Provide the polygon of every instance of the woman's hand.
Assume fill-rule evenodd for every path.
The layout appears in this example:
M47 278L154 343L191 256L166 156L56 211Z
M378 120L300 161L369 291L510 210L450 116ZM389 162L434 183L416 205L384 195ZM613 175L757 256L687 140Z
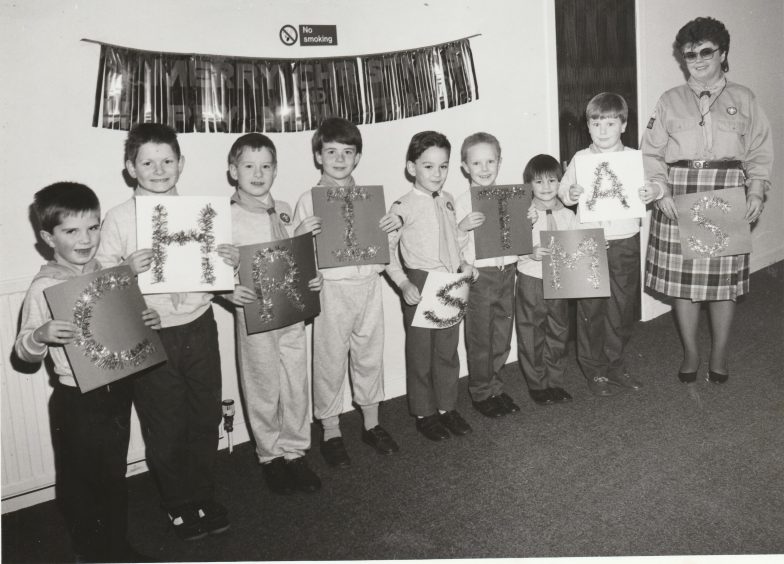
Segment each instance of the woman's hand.
M762 196L758 194L747 194L747 207L745 216L745 220L749 223L753 223L758 220L764 208L764 200Z
M658 197L661 192L661 187L657 184L653 184L647 183L639 189L639 195L642 202L646 205L654 201L656 197Z
M464 232L468 232L473 230L481 226L485 222L486 216L481 212L471 212L463 218L460 222L458 226L460 230Z
M660 200L656 201L655 206L671 221L677 220L678 216L677 211L674 202L673 197L664 195Z

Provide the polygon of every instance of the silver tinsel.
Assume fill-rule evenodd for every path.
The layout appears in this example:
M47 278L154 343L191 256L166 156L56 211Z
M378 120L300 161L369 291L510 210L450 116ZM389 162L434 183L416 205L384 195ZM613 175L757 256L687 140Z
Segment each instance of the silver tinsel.
M202 274L201 282L205 284L213 284L215 280L214 265L209 253L215 251L214 222L217 213L209 203L199 211L198 229L182 230L170 234L168 230L168 212L165 206L158 204L153 209L152 224L153 228L152 239L152 247L153 255L151 268L153 275L153 283L165 282L164 267L167 257L166 247L173 244L181 246L191 242L199 242L202 254L201 265Z
M594 172L594 180L592 186L592 191L590 196L586 203L589 210L593 210L598 199L614 198L620 200L623 207L628 209L630 207L627 201L622 184L617 177L613 170L609 168L609 162L604 161L598 164ZM611 188L607 190L600 190L601 183L602 171L604 171L611 181Z
M706 243L694 236L689 236L688 241L688 245L691 250L700 255L706 257L712 257L727 248L730 242L730 237L726 234L708 218L702 215L702 211L707 209L716 208L726 214L731 210L731 205L725 200L717 196L703 196L690 207L692 222L696 223L701 227L711 232L715 238L715 242L711 244Z
M301 311L306 307L302 300L302 296L297 287L300 280L300 270L291 252L286 247L276 247L272 249L268 248L255 252L252 264L252 275L254 283L254 289L257 295L260 306L259 316L262 322L267 323L275 318L272 297L273 293L283 293L294 308ZM282 279L271 276L268 272L273 262L284 260L288 266Z
M91 323L93 312L93 308L106 292L126 288L134 284L131 276L113 273L100 276L91 282L85 289L75 303L73 309L73 322L77 328L77 334L73 342L94 365L105 370L117 370L142 364L148 356L157 350L146 338L132 347L119 351L112 351L96 340L91 331Z
M371 197L368 193L366 187L333 187L327 190L327 202L342 201L342 214L344 221L344 232L343 237L346 248L331 251L338 262L356 262L375 258L380 250L378 246L373 245L362 248L358 246L354 226L356 218L355 214L354 201L361 200L367 200Z
M586 279L594 289L598 289L600 285L598 247L596 241L591 237L584 238L578 245L576 252L570 255L566 253L562 245L551 236L549 247L551 248L550 267L552 276L551 287L557 290L561 288L561 269L574 270L578 262L582 260L586 257L590 259L589 266L589 274Z
M452 307L457 309L458 311L454 316L446 318L441 318L432 310L427 310L422 314L427 320L441 328L451 327L462 320L465 315L467 308L468 302L450 295L451 291L464 285L469 284L472 280L472 276L465 276L441 288L435 295L443 305Z
M500 223L501 245L502 249L510 249L512 246L510 227L511 223L508 201L513 198L522 198L527 190L522 186L513 186L509 188L504 188L494 187L479 191L477 195L479 200L491 199L497 201Z

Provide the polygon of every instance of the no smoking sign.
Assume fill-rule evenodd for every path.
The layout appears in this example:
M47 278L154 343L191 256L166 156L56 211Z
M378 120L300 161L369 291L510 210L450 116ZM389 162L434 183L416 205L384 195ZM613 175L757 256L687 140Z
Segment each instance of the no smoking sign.
M285 25L280 29L279 36L282 43L288 46L296 45L298 37L300 46L313 46L324 45L337 46L337 31L335 25L305 25L301 24L298 29L292 25Z

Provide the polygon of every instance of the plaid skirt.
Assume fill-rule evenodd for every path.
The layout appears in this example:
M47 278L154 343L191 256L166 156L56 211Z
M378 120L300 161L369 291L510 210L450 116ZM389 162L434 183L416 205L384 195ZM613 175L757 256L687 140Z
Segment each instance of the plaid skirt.
M683 260L677 221L670 221L659 209L653 208L646 261L645 286L657 292L674 298L686 298L696 301L733 300L749 291L749 263L748 254L690 260ZM682 167L670 167L668 179L673 196L727 188L744 187L745 174L741 169L694 169Z

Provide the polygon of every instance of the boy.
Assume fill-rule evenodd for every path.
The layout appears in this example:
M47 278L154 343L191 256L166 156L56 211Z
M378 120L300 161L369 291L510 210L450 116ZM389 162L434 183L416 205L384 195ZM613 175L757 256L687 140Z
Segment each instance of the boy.
M216 325L211 307L212 294L200 292L145 295L146 303L160 312L162 328L160 336L169 361L140 376L134 383L134 398L145 441L148 463L158 482L164 508L177 535L184 540L192 540L226 531L229 527L227 510L213 499L219 424L221 420L221 372ZM134 126L129 132L125 144L125 169L137 184L132 198L108 211L103 223L98 258L105 267L126 263L138 274L149 269L153 258L152 249L136 249L135 198L152 195L176 197L178 180L185 163L174 130L164 124L145 123ZM226 262L238 264L237 248L223 244L216 249Z
M236 340L241 383L247 409L248 420L256 443L256 452L268 486L276 494L290 494L295 490L314 492L321 488L321 482L305 461L304 456L311 443L305 326L302 321L279 329L248 335L242 307L259 299L253 289L237 284L232 301L239 307L235 314ZM292 212L288 203L273 198L270 192L277 173L276 147L269 138L259 133L250 133L237 139L231 147L228 158L230 175L238 187L231 199L233 243L238 246L285 239L293 236ZM322 281L320 274L308 283L312 291L320 291Z
M599 396L612 396L617 392L610 384L638 390L643 384L628 372L623 356L633 328L640 279L639 218L580 224L580 228L603 227L608 245L608 261L611 297L577 300L577 358L592 393ZM621 143L621 134L625 131L628 117L628 107L623 97L614 93L604 92L593 97L586 107L586 120L593 144L574 155L630 150ZM575 205L585 188L576 184L575 159L570 162L559 186L558 195L567 206ZM639 188L643 201L652 199L652 185Z
M465 254L465 261L477 268L480 274L469 295L465 326L465 339L468 369L468 386L474 408L484 416L494 418L519 411L519 407L503 389L500 373L510 353L514 311L515 267L518 257L513 255L475 260L474 237L473 230L485 223L484 213L471 211L471 191L467 190L456 199L456 215L460 219L458 235ZM466 137L461 148L461 167L469 179L471 186L491 187L495 184L501 162L501 149L498 140L488 133L480 132Z
M568 301L564 299L544 299L542 277L542 257L550 253L550 249L540 241L541 230L565 230L579 228L574 213L563 205L557 198L558 184L561 177L560 164L552 156L541 154L530 159L524 170L523 181L531 184L533 192L532 205L540 212L532 230L533 253L520 257L517 267L518 272L515 302L519 365L529 388L529 394L535 403L542 405L571 401L572 397L563 387L566 369L565 355L568 332Z
M386 270L392 280L400 289L405 302L403 309L406 332L405 348L407 393L410 412L415 416L417 430L430 440L439 441L449 438L450 432L456 436L462 436L472 432L471 427L456 410L459 370L457 347L459 338L459 324L439 329L426 329L411 326L428 272L464 272L476 278L478 271L465 261L459 247L454 206L451 195L442 191L448 172L451 145L445 136L435 131L424 131L413 136L408 148L406 160L406 172L413 180L413 189L392 204L390 212L401 217L403 228L389 236L391 261ZM402 256L402 265L398 253L398 248Z
M363 419L362 440L381 454L388 455L400 450L395 441L379 423L379 403L384 399L383 384L383 358L384 326L380 274L385 267L379 264L330 268L322 270L324 281L320 295L321 313L313 321L313 392L315 417L322 422L323 434L320 450L327 463L334 467L350 467L350 458L343 442L339 422L344 400L345 378L349 358L354 402L361 408ZM322 171L318 186L346 187L355 185L352 173L361 160L362 138L358 128L344 118L327 118L312 136L312 151L316 162ZM315 235L321 232L321 218L314 216L311 192L307 191L300 197L295 209L294 220L298 233L311 232ZM387 214L379 221L379 227L387 233L400 227L399 217Z
M57 471L58 492L78 561L101 562L140 562L150 560L136 551L127 543L127 487L125 479L130 431L132 381L126 378L84 394L79 391L63 348L77 336L78 329L72 321L52 319L43 293L45 289L78 276L100 270L102 266L94 259L100 238L100 204L94 192L85 185L69 182L59 182L40 190L35 196L33 207L43 241L54 250L54 260L44 265L32 281L23 306L21 325L15 344L16 355L28 362L41 362L49 354L58 377L50 402ZM154 310L146 309L142 315L146 325L156 329L160 328L160 319Z

